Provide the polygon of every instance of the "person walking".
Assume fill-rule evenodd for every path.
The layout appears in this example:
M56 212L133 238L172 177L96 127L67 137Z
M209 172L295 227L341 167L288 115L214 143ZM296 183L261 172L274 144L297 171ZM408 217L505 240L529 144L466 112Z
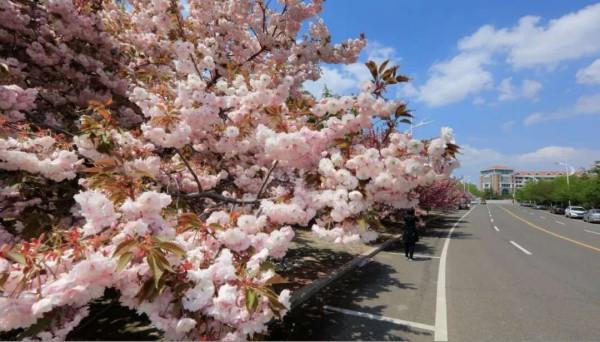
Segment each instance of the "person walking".
M407 210L404 218L405 224L403 236L405 255L408 260L414 260L413 256L416 242L418 241L418 234L416 226L417 217L416 219L414 208L411 208Z

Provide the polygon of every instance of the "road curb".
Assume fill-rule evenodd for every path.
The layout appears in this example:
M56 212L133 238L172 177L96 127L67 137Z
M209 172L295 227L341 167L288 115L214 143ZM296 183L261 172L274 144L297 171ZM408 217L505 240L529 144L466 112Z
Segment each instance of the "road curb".
M397 234L378 246L374 247L367 251L362 253L354 258L350 261L335 270L328 276L306 285L293 293L290 299L291 309L295 308L307 301L325 287L337 280L350 271L359 266L387 247L396 242L401 238L401 234Z
M374 256L391 245L401 240L402 234L396 234L378 246L376 246L367 251L362 253L340 267L336 269L329 275L304 286L296 291L293 292L290 301L290 311L303 304L323 289L357 267L361 266ZM441 215L438 213L431 213L429 217L425 221L426 226Z

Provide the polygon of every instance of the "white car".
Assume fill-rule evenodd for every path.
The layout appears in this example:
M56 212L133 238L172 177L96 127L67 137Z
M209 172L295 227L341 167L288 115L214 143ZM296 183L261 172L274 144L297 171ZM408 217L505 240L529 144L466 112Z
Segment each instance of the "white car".
M570 206L565 209L565 216L571 218L583 218L584 214L586 213L586 209L582 207L578 206Z

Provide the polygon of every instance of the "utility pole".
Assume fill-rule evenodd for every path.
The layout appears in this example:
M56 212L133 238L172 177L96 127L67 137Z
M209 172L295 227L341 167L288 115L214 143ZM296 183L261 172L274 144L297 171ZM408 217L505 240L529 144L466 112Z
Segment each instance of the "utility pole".
M566 161L564 162L557 162L558 165L561 165L565 167L567 184L568 190L568 206L571 207L571 199L570 180L570 175L572 168Z

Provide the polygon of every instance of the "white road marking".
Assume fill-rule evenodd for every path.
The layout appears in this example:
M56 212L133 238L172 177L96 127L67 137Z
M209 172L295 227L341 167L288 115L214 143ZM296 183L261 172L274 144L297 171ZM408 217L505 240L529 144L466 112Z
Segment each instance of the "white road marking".
M399 325L417 328L430 331L434 331L435 327L431 325L417 322L408 321L400 319L383 316L362 312L340 308L339 308L326 305L322 307L326 310L337 312L349 315L387 322L393 323Z
M444 243L441 255L438 271L436 301L435 324L434 337L434 341L448 341L447 320L446 282L446 262L451 235L456 227L473 209L471 209L466 213L452 226Z
M494 229L497 231L499 231L499 228L498 227L494 225Z
M515 242L511 240L510 243L519 249L523 252L528 255L532 255L533 254L521 246L519 245Z
M555 220L556 223L563 225L564 225L566 224L560 221Z
M584 231L591 233L600 235L600 232L593 231L585 229L584 230Z

